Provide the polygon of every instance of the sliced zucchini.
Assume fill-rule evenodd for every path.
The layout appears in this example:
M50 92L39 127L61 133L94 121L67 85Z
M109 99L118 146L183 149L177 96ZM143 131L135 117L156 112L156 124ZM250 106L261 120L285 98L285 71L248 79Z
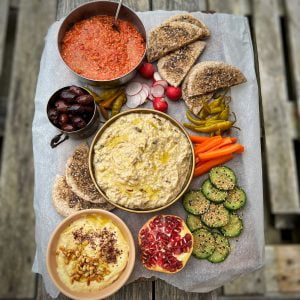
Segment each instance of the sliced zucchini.
M194 241L193 250L192 254L196 257L200 259L203 259L208 257L211 256L215 249L215 239L213 235L208 231L205 229L198 229L192 233L193 235Z
M183 201L183 205L186 211L190 213L195 215L199 215L202 214L208 210L210 204L209 200L207 200L201 191L189 191L189 192L185 194Z
M212 255L207 258L208 260L209 261L213 263L218 263L222 262L226 259L230 252L230 244L227 238L217 233L213 233L213 235L215 239L215 244L216 246L214 251Z
M243 229L243 224L242 220L238 215L234 214L230 214L230 216L228 224L222 227L221 230L224 236L229 237L235 237L239 236Z
M206 198L213 202L219 203L224 201L226 199L227 195L227 191L222 191L214 187L209 179L208 179L203 182L201 189L203 193Z
M207 226L203 224L199 216L191 215L193 214L188 214L186 221L186 223L191 232L196 231L194 230L202 228L207 229Z
M237 179L235 174L233 170L225 166L220 166L222 167L215 167L210 170L209 175L210 180L213 185L217 188L223 190L230 190L234 188L236 184Z
M243 189L239 188L240 187L235 187L235 188L229 191L226 199L224 203L224 205L227 209L232 210L237 210L241 208L245 205L246 201L246 194Z
M201 221L206 225L211 228L216 228L225 226L229 221L229 215L230 215L228 211L223 205L224 204L213 204L213 202L210 206L208 211L202 215L201 216Z

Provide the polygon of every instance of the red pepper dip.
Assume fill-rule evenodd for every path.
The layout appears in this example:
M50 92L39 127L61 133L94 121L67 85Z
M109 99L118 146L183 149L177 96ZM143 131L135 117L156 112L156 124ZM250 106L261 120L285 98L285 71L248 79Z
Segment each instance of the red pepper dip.
M143 36L137 30L133 24L123 20L118 20L120 33L112 28L114 17L110 16L95 16L81 21L73 25L70 30L66 32L62 42L62 56L64 60L73 71L89 79L96 80L109 80L117 78L129 72L138 65L145 51L145 42Z

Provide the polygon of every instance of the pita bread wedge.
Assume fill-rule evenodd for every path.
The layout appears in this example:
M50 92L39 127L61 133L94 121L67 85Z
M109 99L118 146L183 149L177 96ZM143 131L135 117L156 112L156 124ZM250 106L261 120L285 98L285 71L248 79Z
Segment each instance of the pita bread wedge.
M108 202L104 203L93 203L84 200L75 195L71 190L66 181L65 176L57 176L54 183L52 194L53 205L58 213L63 216L66 217L80 210L87 209L97 208L107 210L111 210L115 207Z
M168 54L165 56L159 59L157 66L158 66L158 71L162 78L168 82L171 85L176 87L179 86L197 59L203 51L206 45L206 43L202 41L196 41L177 50Z
M152 62L164 56L170 52L174 51L201 38L204 34L203 30L197 26L189 23L183 22L174 22L176 21L163 24L150 31L148 39L147 57L149 62Z
M206 38L210 36L210 32L208 27L200 20L192 15L187 13L183 13L171 17L164 22L163 24L170 22L178 21L181 22L186 22L197 26L201 28L203 31L202 39Z
M105 203L106 201L101 195L96 188L90 176L88 164L88 156L89 150L88 145L82 144L77 147L72 155L68 160L66 166L66 172L65 172L67 184L68 184L73 192L79 197L86 201L94 203Z
M206 94L217 90L222 88L226 88L246 82L246 79L242 72L237 68L231 65L218 61L207 61L196 64L190 72L187 88L188 96L194 96Z
M186 104L189 110L193 112L196 115L198 115L201 110L203 106L203 101L207 101L211 99L213 97L213 93L209 93L204 95L196 96L188 96L187 89L187 87L189 79L189 73L186 77L182 85L182 97Z

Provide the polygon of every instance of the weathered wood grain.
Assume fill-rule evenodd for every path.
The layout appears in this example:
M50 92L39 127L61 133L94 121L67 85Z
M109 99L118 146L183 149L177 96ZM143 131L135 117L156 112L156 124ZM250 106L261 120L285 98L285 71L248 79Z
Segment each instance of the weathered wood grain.
M205 293L201 294L197 293L188 293L181 290L168 284L161 280L156 280L155 283L155 299L160 300L171 300L176 299L193 300L216 300L217 298L217 293L216 291L209 293Z
M58 0L57 11L57 19L59 19L63 17L76 7L87 2L90 2L87 0ZM150 10L150 0L124 0L123 3L136 11L146 11Z
M9 0L4 0L0 1L0 74L2 73L3 59L4 54L5 42L7 26L9 11Z
M192 0L188 1L182 0L171 0L173 1L165 0L152 0L152 10L183 10L191 12L196 11L206 11L207 9L206 1L204 0Z
M284 2L285 4L288 21L289 40L291 49L291 57L293 68L292 70L294 79L294 83L296 87L296 95L297 99L291 99L297 101L298 108L297 112L298 130L298 134L297 136L299 139L300 133L299 134L300 128L300 41L299 37L300 29L300 21L299 17L300 13L300 1L296 0L289 0Z
M296 171L295 156L291 136L292 125L288 114L287 103L287 93L284 70L283 53L278 14L277 1L273 0L259 1L254 1L254 23L259 62L260 76L265 135L268 176L270 191L271 206L273 213L300 213L298 186L296 175Z
M251 10L250 5L250 1L248 0L225 0L227 1L221 0L208 0L208 9L211 10L215 11L219 13L226 13L238 15L250 15Z
M33 101L41 51L44 43L43 38L50 23L55 19L56 1L46 1L32 0L21 2L18 20L16 44L14 55L12 81L10 87L3 152L0 183L0 203L1 208L0 213L0 255L1 259L0 270L0 297L5 299L32 298L35 291L35 276L31 271L35 248L34 237L34 217L32 201L33 195L33 170L32 157L31 126L33 114Z

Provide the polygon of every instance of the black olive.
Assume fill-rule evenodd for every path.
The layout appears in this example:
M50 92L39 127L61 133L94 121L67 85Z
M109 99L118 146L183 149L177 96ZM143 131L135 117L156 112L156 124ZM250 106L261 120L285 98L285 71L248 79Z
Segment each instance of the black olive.
M55 102L55 106L58 112L66 113L68 111L68 107L69 107L63 100L59 100Z
M54 108L52 108L48 110L48 116L49 118L52 122L57 121L59 115L57 110Z
M94 99L92 95L80 95L82 96L78 96L76 99L76 102L79 104L85 105L89 105L93 104Z
M75 127L74 129L73 125L66 123L68 124L63 124L61 128L64 132L65 131L70 132L75 130Z
M59 115L59 123L62 125L66 124L67 122L68 124L69 119L68 115L65 113L63 113Z
M84 109L82 105L78 104L74 104L68 107L68 112L71 113L83 113L84 111Z
M63 99L64 100L72 101L73 100L78 96L72 92L71 92L68 90L63 90L59 95L59 97Z
M84 128L86 125L86 123L84 119L78 116L77 117L73 117L72 120L72 122L73 126L80 129L80 128Z
M84 90L83 90L79 87L73 85L73 87L72 85L69 89L69 91L78 96L83 95L85 94Z

